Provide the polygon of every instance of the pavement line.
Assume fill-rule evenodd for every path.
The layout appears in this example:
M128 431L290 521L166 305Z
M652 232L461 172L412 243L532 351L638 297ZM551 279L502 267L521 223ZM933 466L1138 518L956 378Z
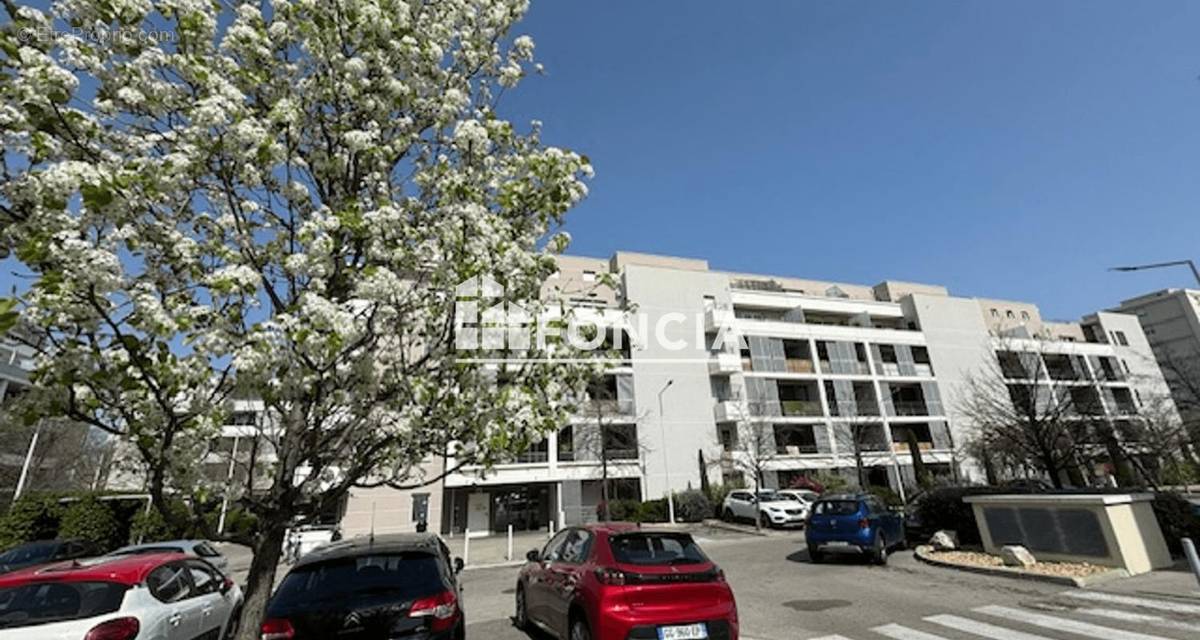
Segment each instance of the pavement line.
M809 640L851 640L845 636L837 635L825 635L827 636L822 636L815 638Z
M1045 628L1058 630L1092 637L1105 640L1171 640L1158 636L1121 630L1060 617L1030 612L1010 607L992 605L974 609L974 611Z
M924 620L950 628L996 640L1053 640L1042 636L1022 632L970 619L952 615L936 615L924 618Z
M1142 623L1169 629L1200 632L1200 624L1195 624L1162 618L1158 616L1104 608L1081 608L1074 611L1078 613L1134 623Z
M1120 604L1170 612L1200 614L1200 605L1194 605L1174 601L1145 598L1093 591L1067 591L1062 594L1070 597L1114 604Z
M946 640L944 637L909 628L896 624L889 624L870 629L876 633L897 640Z

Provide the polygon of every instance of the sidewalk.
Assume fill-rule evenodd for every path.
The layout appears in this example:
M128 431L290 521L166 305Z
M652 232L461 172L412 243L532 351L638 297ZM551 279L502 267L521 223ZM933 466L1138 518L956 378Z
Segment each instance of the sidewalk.
M1200 600L1200 583L1188 567L1186 561L1178 561L1174 567L1108 582L1097 588L1104 591L1118 593L1147 595L1195 600Z
M507 564L518 564L524 562L526 553L532 549L541 549L550 538L549 533L544 530L531 532L514 532L511 544L511 557L509 553L509 541L506 533L491 533L485 536L472 535L468 543L462 534L443 535L452 555L463 558L467 566L474 568Z

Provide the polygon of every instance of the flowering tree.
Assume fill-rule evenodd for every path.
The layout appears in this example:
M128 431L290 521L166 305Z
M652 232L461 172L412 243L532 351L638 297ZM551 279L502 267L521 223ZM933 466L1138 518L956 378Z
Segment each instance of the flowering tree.
M534 67L532 39L509 34L528 6L526 0L281 0L225 5L205 0L61 0L50 15L4 0L7 24L0 28L0 247L18 258L31 284L6 311L39 338L36 415L69 417L114 434L135 452L149 491L166 518L166 495L211 493L198 471L234 394L260 398L274 422L265 433L274 454L261 486L241 499L258 521L240 638L253 638L271 589L286 526L339 502L353 486L429 482L411 472L430 454L448 454L461 463L489 463L559 425L586 372L580 366L542 364L536 351L501 372L455 357L454 286L474 276L489 275L504 287L502 299L533 301L567 239L558 230L565 213L586 194L587 158L540 143L537 122L525 132L496 115L497 98Z

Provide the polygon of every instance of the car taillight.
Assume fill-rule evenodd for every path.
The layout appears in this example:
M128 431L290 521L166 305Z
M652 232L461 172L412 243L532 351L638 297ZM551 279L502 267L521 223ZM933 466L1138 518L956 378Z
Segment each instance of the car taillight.
M726 582L726 577L722 568L714 567L715 571L714 579L718 582L722 582L722 583Z
M870 525L868 518L861 518L858 523L860 529L868 529Z
M627 577L625 573L619 570L611 568L599 568L594 571L597 578L602 584L613 586L624 586L627 582Z
M433 631L441 631L451 628L457 619L458 609L456 595L451 591L444 591L434 596L417 599L410 609L409 616L414 618L429 616L433 618L430 626Z
M94 627L84 636L84 640L131 640L138 635L140 628L140 622L134 617L125 617L106 621Z
M291 640L295 635L295 631L289 620L278 618L268 618L261 624L261 640Z

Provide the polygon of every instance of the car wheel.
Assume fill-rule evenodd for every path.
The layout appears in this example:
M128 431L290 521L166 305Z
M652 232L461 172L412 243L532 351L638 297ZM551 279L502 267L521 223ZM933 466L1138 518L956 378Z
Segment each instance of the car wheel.
M524 586L519 584L516 591L515 600L514 626L521 630L527 629L529 625L525 590Z
M590 640L591 638L590 632L586 620L581 617L577 617L572 620L569 638L571 640Z
M771 520L769 516L766 512L761 512L758 519L760 527L765 528L771 528L772 524Z
M882 533L877 533L875 539L871 557L875 564L880 565L886 565L887 561L887 546Z
M808 552L811 560L814 564L818 564L823 561L823 557L817 545L809 544L808 547Z

